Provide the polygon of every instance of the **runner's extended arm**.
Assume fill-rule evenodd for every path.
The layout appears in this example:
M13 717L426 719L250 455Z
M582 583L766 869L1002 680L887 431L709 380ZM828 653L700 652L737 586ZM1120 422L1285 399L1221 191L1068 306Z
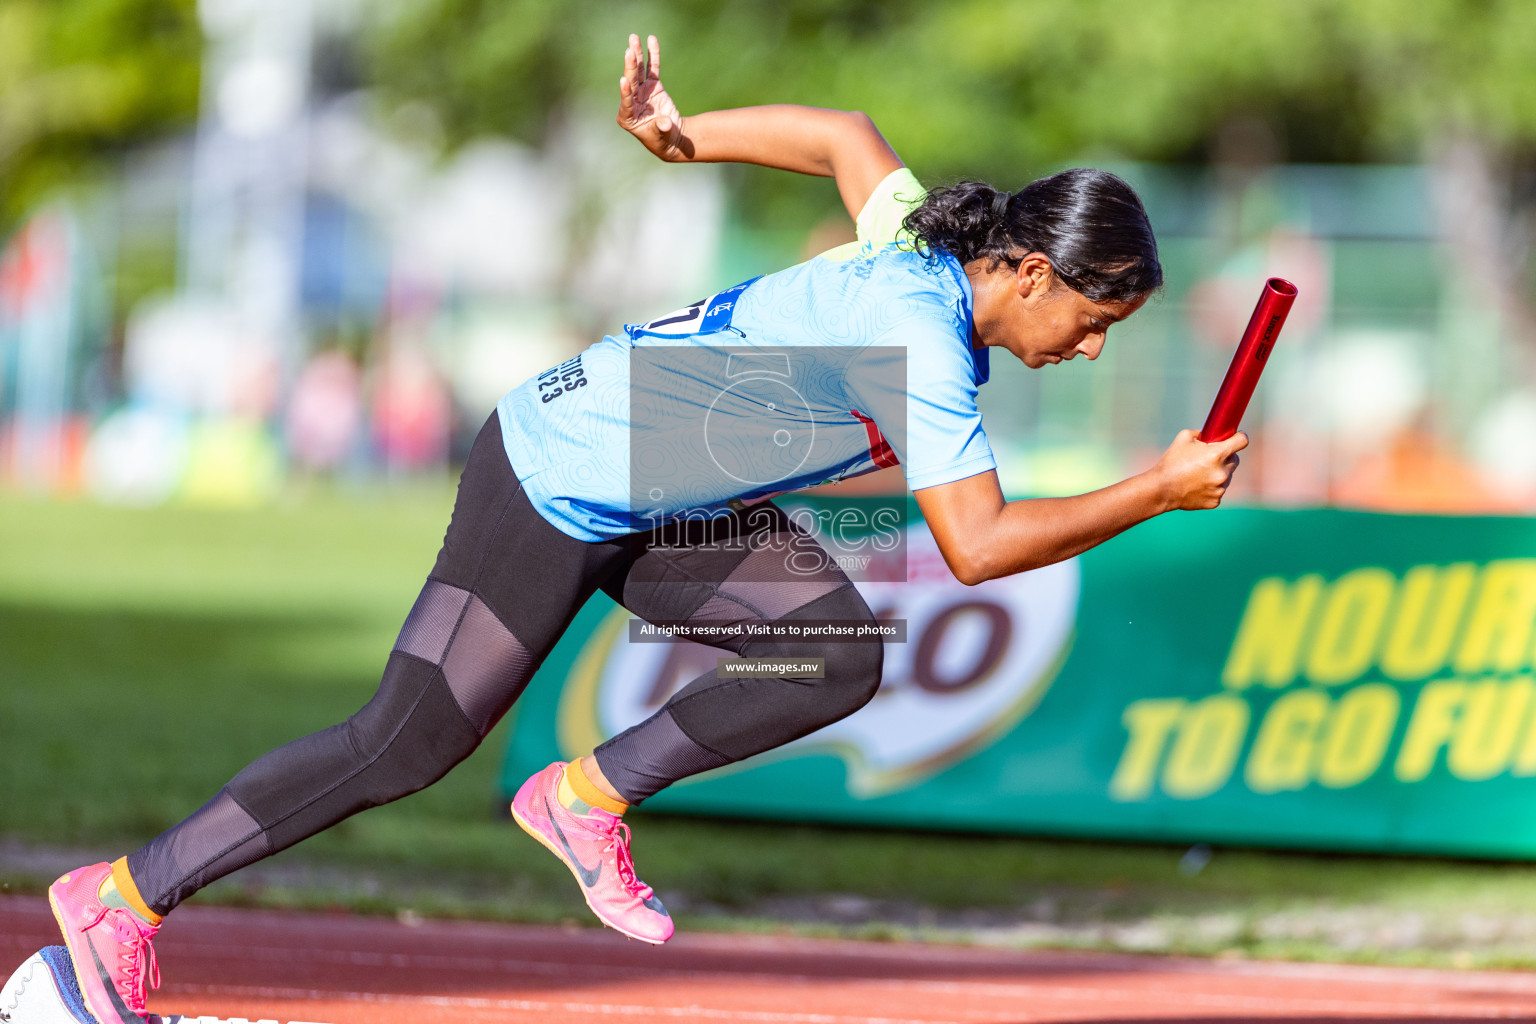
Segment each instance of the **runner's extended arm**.
M1005 501L995 470L913 492L946 562L958 580L969 585L1035 568L1075 556L1156 515L1176 509L1211 509L1220 504L1237 463L1236 453L1249 443L1242 432L1219 444L1204 444L1189 430L1182 432L1154 467L1141 474L1096 491L1079 496Z

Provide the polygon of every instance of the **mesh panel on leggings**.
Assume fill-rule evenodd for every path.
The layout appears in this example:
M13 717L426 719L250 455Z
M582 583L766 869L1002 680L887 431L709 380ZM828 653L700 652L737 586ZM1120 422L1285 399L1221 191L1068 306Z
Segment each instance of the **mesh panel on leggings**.
M753 609L733 599L713 593L700 607L688 616L687 622L693 626L708 625L719 626L732 623L749 622L760 622L764 619Z
M732 759L708 749L691 739L676 723L667 709L663 709L650 719L598 747L594 754L605 777L630 802L637 802L654 794L676 780L731 763Z
M420 658L434 664L440 663L459 618L470 595L468 591L429 579L423 588L405 621L395 645L394 649Z
M752 551L731 571L718 589L721 594L739 600L760 611L767 620L774 620L831 592L848 582L848 577L827 555L815 540L798 533L792 535L781 532L775 536L775 543ZM795 566L820 567L812 573L795 572Z
M528 650L478 597L472 597L442 665L442 670L448 686L466 717L483 736L507 710L526 686L532 659Z
M152 908L173 906L205 884L204 877L218 877L235 868L262 858L270 851L269 840L256 821L225 791L221 790L217 795L182 823L139 852L130 864L130 870L145 899Z

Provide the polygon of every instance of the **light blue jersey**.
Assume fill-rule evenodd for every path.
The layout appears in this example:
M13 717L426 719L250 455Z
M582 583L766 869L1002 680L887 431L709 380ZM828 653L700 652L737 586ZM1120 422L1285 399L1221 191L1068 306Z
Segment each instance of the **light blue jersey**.
M664 519L713 514L819 483L833 482L899 463L913 491L958 480L996 468L977 406L977 387L989 378L988 350L971 348L972 294L963 269L948 253L926 259L901 241L900 219L924 194L910 172L901 168L882 182L858 218L859 240L784 271L754 279L649 323L632 325L510 391L497 406L508 456L532 503L555 526L578 540L599 541L651 528Z

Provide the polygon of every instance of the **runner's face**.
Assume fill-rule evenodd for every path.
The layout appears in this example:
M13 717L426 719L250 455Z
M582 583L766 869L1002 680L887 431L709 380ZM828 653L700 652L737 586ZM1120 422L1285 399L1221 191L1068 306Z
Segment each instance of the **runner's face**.
M1016 288L1005 320L1003 344L1030 368L1038 368L1072 359L1081 355L1093 361L1102 352L1109 328L1138 310L1148 297L1144 294L1128 302L1093 301L1057 279L1047 263L1043 273L1021 266Z

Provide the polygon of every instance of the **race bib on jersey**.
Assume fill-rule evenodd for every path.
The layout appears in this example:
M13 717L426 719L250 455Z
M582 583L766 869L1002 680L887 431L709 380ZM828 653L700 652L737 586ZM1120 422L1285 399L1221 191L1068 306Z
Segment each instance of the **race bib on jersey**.
M737 299L744 290L760 278L756 277L644 324L625 324L623 329L632 340L644 337L678 338L721 331L730 326Z

